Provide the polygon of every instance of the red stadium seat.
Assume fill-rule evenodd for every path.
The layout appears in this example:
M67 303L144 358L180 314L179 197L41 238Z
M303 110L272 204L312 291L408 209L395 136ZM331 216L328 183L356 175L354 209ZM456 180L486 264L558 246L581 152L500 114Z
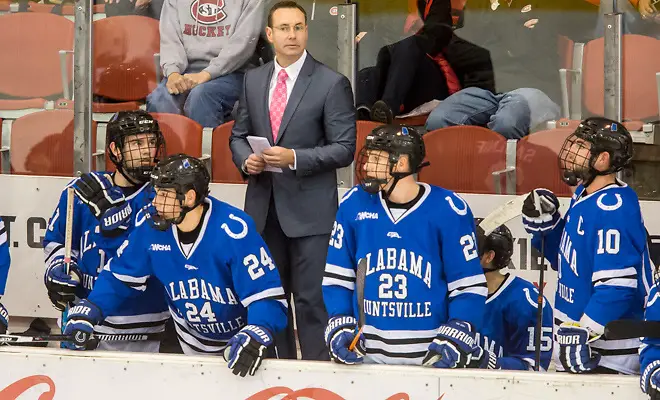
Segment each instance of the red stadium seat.
M642 120L658 116L658 96L655 77L656 72L660 71L660 41L651 37L639 35L625 34L623 38L622 49L622 85L623 91L622 98L623 120ZM584 50L583 68L584 72L583 87L584 105L591 115L604 115L604 38L598 38L587 43Z
M73 176L73 132L73 112L68 110L44 110L23 116L14 121L11 132L10 145L11 173L26 175L66 176ZM92 141L92 150L96 145L96 124L93 122Z
M516 193L523 194L537 188L545 188L551 190L558 196L572 197L571 188L562 181L558 161L558 154L565 140L573 131L572 129L553 129L549 130L536 132L522 138L517 144L516 161Z
M159 21L151 18L139 16L117 16L98 20L93 23L94 37L93 49L94 53L94 75L93 90L94 94L120 101L139 101L145 98L157 86L154 54L160 51Z
M213 130L212 149L211 162L212 160L212 181L218 183L235 183L240 184L245 182L241 174L236 167L232 160L232 154L229 145L229 139L235 121L231 121L218 126Z
M506 146L507 140L501 135L488 129L476 126L456 126L440 129L429 132L423 136L426 147L426 158L431 164L424 168L418 174L420 181L439 186L459 192L468 193L496 193L492 172L504 169L506 162Z
M0 64L0 93L19 99L30 98L48 98L63 93L59 54L59 50L72 50L73 44L74 23L64 17L52 14L42 13L15 13L0 16L0 36L2 40L2 48L3 58ZM18 109L21 100L5 100L3 106L9 109Z

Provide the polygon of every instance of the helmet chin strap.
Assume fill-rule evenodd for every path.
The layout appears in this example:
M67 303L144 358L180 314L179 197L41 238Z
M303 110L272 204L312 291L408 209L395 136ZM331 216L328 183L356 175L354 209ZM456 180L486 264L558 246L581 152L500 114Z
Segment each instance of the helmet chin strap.
M153 226L160 231L164 231L168 229L172 225L177 225L183 222L187 213L189 212L199 205L200 203L195 204L193 207L184 206L185 197L177 194L177 199L179 202L179 206L181 210L178 216L173 219L169 219L162 217L157 211L150 217L152 221Z

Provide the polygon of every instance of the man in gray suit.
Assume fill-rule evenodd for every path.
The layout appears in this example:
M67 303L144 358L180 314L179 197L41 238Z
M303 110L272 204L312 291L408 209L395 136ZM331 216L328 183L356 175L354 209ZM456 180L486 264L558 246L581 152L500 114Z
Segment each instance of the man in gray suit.
M249 179L244 209L254 220L273 256L287 297L293 293L298 334L302 356L306 360L329 360L323 336L327 318L321 290L327 250L338 204L336 169L350 165L354 157L356 137L356 119L351 85L348 79L315 60L305 49L308 34L306 11L294 1L283 1L274 5L269 12L266 33L275 50L275 60L246 73L230 143L234 163ZM297 358L293 328L293 318L290 311L288 331L275 340L279 358ZM272 148L255 155L247 140L248 135L268 138ZM266 166L279 167L283 172L263 171Z

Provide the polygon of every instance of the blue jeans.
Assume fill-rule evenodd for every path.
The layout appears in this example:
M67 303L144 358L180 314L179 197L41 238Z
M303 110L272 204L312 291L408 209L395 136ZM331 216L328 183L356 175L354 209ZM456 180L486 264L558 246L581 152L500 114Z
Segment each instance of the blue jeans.
M508 139L520 139L529 133L530 129L535 127L546 121L558 119L560 115L560 108L546 95L538 89L523 88L500 94L494 94L490 91L474 87L470 87L453 94L440 103L430 114L425 125L428 131L451 126L462 125L472 125L483 126L496 132Z
M166 88L167 78L162 81L153 92L148 95L146 104L148 112L183 114L203 126L214 128L224 123L231 113L242 88L244 72L235 72L218 77L195 87L186 93L175 95L170 94Z

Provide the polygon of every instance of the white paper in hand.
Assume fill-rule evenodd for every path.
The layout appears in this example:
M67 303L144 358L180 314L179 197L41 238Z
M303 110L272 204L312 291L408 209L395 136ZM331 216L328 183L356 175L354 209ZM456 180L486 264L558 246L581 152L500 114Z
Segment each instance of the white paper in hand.
M272 148L267 138L263 137L253 136L248 136L247 139L255 155L261 156L263 151ZM266 164L264 171L266 171L282 173L282 169L278 167L271 166Z

